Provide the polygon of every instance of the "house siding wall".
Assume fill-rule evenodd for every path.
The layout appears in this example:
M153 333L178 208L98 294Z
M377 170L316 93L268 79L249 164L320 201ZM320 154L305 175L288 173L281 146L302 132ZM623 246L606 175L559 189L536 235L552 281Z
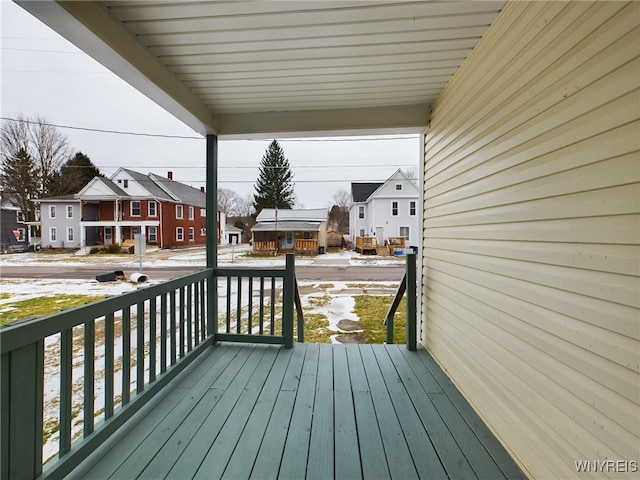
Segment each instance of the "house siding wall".
M424 243L422 291L423 342L531 478L591 478L576 472L575 460L639 461L640 429L639 239L640 235L639 120L639 30L640 4L613 2L510 2L434 104L425 138L424 193Z
M43 201L40 206L41 210L41 242L44 247L57 248L76 248L81 246L80 209L80 202L47 202ZM55 205L56 211L56 218L50 218L50 207ZM52 241L51 234L51 228L55 228L56 234L56 239ZM72 229L73 233L73 238L70 242L68 235L68 229ZM72 210L71 218L67 218L67 210L70 206Z

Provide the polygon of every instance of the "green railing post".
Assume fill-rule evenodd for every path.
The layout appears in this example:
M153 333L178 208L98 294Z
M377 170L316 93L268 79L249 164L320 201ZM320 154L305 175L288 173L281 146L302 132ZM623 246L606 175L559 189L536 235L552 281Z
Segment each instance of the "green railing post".
M295 303L297 315L297 331L298 343L304 343L304 315L301 302L297 280L295 282Z
M407 349L412 351L417 349L416 335L417 301L416 272L416 253L406 254L406 294L407 298L406 321L406 333Z
M286 254L285 271L283 282L283 298L282 321L282 325L284 340L284 344L285 348L293 348L293 319L295 296L295 258L294 254Z
M0 422L1 426L0 451L1 466L0 470L1 478L37 478L42 472L43 418L44 358L44 340L39 340L2 355L2 381L1 415Z

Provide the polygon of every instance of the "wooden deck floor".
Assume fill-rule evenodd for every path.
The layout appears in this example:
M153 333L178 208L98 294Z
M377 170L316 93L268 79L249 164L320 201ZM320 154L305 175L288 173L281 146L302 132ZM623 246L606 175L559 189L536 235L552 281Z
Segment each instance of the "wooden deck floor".
M350 479L363 478L488 478L526 478L426 351L408 352L404 346L386 345L334 345L298 344L292 349L261 345L221 344L214 348L168 388L160 401L140 412L130 423L131 427L105 444L72 473L71 478L120 479L148 478L205 479L330 478Z

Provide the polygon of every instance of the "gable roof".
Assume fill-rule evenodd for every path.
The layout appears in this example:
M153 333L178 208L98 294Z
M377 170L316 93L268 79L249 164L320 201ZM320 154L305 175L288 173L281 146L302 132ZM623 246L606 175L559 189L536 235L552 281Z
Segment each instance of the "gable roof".
M179 202L203 208L206 208L206 195L201 190L165 177L164 177L151 173L148 176L162 191L171 196L173 200Z
M384 184L381 182L377 182L375 183L351 183L352 191L352 198L354 203L361 203L366 202L369 197L380 187Z
M85 185L75 196L81 199L97 198L112 197L128 197L128 193L123 190L110 180L104 177L96 176Z
M328 208L320 208L318 209L278 209L278 222L290 221L313 222L325 221L328 217ZM256 220L258 222L276 222L275 209L265 208L257 215Z

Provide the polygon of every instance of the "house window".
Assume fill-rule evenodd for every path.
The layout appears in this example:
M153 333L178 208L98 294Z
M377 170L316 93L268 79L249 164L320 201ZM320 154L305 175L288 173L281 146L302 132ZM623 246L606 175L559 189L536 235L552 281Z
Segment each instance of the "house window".
M177 227L176 230L176 241L184 241L184 231L183 227Z
M193 227L189 227L189 241L194 241L195 239L195 229Z
M148 227L148 241L151 243L156 243L157 241L157 227L153 226L149 226L151 227Z
M69 205L66 208L66 218L71 219L73 218L73 206Z
M148 216L152 217L156 217L157 215L157 203L154 201L149 201L148 204Z
M200 231L200 235L202 236L206 236L206 228L201 228Z
M411 216L415 216L416 214L416 202L414 201L410 201L409 208L409 215Z
M398 191L402 191L402 184L396 184L395 186L395 190Z
M49 238L50 236L50 242L57 242L57 228L55 227L50 227L50 233Z
M364 206L359 206L358 209L358 218L360 219L364 219L365 217L365 211Z
M398 203L399 202L396 201L392 202L392 214L393 216L397 216L398 214Z
M141 214L141 202L139 201L131 201L130 206L131 217L132 216L140 216Z
M72 242L74 241L74 228L72 227L68 227L67 230L67 241Z
M400 237L404 237L407 240L409 240L409 235L410 231L409 227L400 227L399 230L399 235Z
M190 206L188 208L188 219L190 220L194 220L194 207Z
M202 217L206 217L206 209L200 209L200 216Z
M56 206L53 206L53 205L49 207L49 218L56 218Z
M123 182L123 186L124 188L128 188L128 179L124 179Z
M16 214L16 218L17 222L23 223L24 221L24 216L22 212L23 211L17 211Z
M181 205L176 205L176 219L183 219L183 206Z
M23 228L19 228L17 229L16 229L18 233L17 241L20 242L24 242L25 240L25 229Z
M365 229L360 229L359 234L360 237L364 237L365 235Z

